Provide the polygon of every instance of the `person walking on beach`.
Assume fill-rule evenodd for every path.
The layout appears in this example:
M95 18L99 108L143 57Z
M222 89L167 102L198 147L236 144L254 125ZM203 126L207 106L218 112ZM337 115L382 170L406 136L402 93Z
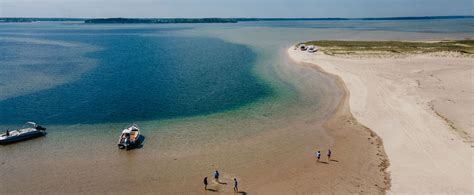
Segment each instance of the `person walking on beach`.
M234 180L234 187L233 188L234 192L238 192L239 191L238 188L238 182L236 178L232 179Z
M327 154L328 160L330 160L331 156L332 153L330 149L328 149Z
M217 169L214 174L214 177L217 182L219 182L219 173Z
M321 155L320 151L317 151L316 156L318 162L319 162Z
M208 181L208 177L204 177L204 178L203 182L205 186L205 190L207 190Z

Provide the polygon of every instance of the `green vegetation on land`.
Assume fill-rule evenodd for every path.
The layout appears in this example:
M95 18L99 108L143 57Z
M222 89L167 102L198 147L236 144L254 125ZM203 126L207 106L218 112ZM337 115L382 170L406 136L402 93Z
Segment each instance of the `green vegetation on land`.
M83 22L88 23L234 23L239 22L235 19L219 18L172 18L152 19L148 19L128 18L106 18L102 19L88 19Z
M446 52L457 52L470 55L474 54L474 39L467 39L463 40L444 41L432 42L419 42L397 41L338 41L330 40L312 41L303 43L307 45L315 45L321 48L320 50L329 55L348 54L418 54L423 53Z
M20 18L22 17L14 18L4 18L0 17L0 23L21 23L38 22L42 22L46 21L50 22L67 21L82 21L85 19L75 18Z

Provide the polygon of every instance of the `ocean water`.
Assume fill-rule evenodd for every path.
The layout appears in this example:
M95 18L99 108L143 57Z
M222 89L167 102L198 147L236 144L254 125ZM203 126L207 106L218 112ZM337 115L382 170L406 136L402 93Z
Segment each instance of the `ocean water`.
M445 38L446 34L456 34L460 37L468 37L474 33L473 19L431 19L433 20L379 21L364 21L360 20L340 21L277 21L245 22L234 24L197 24L155 25L88 25L75 22L43 22L31 24L0 24L0 124L18 124L30 119L45 124L81 124L124 123L177 118L204 115L237 109L279 93L273 89L280 87L280 92L285 89L278 84L272 86L271 77L262 78L269 71L255 71L255 65L269 49L257 51L251 42L255 41L252 34L238 41L225 40L225 36L237 34L228 32L257 28L263 29L267 28L274 39L262 37L259 44L274 44L270 48L291 44L302 40L323 39L406 39L408 33L415 39L431 37ZM390 32L390 36L383 36L383 31Z
M252 26L266 26L270 27L293 28L325 29L353 30L364 31L373 31L410 32L433 33L474 33L474 26L472 18L464 18L460 19L429 19L407 20L333 20L326 21L315 20L287 21L273 21L253 22L243 23L243 25Z
M332 81L318 72L305 67L294 65L286 56L286 48L301 41L327 39L358 40L431 40L472 38L474 30L473 19L452 19L446 20L371 21L291 21L247 22L232 24L136 24L90 25L73 22L43 22L23 24L0 24L0 129L16 128L26 121L35 121L58 133L48 135L48 140L58 139L76 133L81 136L91 136L101 140L98 145L114 142L116 136L124 126L133 122L138 123L149 136L158 135L165 137L160 147L168 147L185 142L193 147L212 138L227 140L233 137L243 137L267 130L308 114L329 113L331 105L338 99L330 98L340 93L334 87ZM27 145L35 142L20 143Z
M124 188L123 182L149 193L148 189L176 191L185 187L199 185L203 175L217 167L236 170L234 176L259 164L264 166L272 158L279 159L281 152L291 152L294 147L314 147L299 145L297 138L310 130L318 133L318 139L330 143L334 141L322 126L325 119L333 112L340 100L341 92L332 78L312 68L296 64L286 57L286 49L298 42L325 39L362 40L425 40L473 38L473 19L467 20L376 21L330 21L260 22L228 24L112 25L90 25L62 22L43 22L28 24L0 24L0 130L19 127L26 120L34 120L47 127L49 134L45 137L0 147L0 178L9 178L9 184L0 179L0 193L86 193L111 192ZM116 141L123 127L132 122L137 122L146 138L142 149L128 151L118 151ZM272 147L278 141L279 150ZM132 192L135 188L125 188Z
M0 39L0 47L2 51L0 69L0 84L13 86L2 90L0 97L9 97L0 101L0 124L18 124L30 120L37 121L43 124L87 124L165 119L212 113L236 108L272 94L271 90L250 71L257 55L243 45L231 44L215 38L203 37L186 37L173 35L173 31L179 31L180 28L123 29L111 30L86 27L76 30L59 25L46 30L30 30L28 36L9 35L5 38ZM39 76L30 79L30 75L42 75L53 80L81 73L77 79L61 83L48 89L36 90L32 87L31 92L24 92L20 96L11 97L17 88L34 85ZM94 49L87 51L80 47L74 47L75 44L85 45ZM93 67L84 72L80 69L84 66ZM142 36L145 32L155 36Z

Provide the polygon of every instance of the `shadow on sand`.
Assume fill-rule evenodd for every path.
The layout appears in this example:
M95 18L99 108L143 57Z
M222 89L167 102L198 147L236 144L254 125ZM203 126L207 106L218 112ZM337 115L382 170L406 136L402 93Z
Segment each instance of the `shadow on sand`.
M329 161L336 162L340 162L338 160L332 159Z

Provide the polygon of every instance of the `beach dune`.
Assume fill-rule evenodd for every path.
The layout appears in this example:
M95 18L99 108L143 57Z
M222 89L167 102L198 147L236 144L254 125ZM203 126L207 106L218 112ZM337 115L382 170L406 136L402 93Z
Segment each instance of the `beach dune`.
M381 137L391 165L388 170L391 175L391 193L437 193L442 192L470 194L474 185L472 178L472 146L472 118L474 114L474 87L472 77L474 65L472 56L464 56L451 53L434 54L416 54L404 56L380 57L342 55L334 56L318 52L314 54L297 50L292 47L287 50L290 57L297 62L317 67L329 73L340 77L345 84L350 95L349 100L350 110L357 121L371 129Z

